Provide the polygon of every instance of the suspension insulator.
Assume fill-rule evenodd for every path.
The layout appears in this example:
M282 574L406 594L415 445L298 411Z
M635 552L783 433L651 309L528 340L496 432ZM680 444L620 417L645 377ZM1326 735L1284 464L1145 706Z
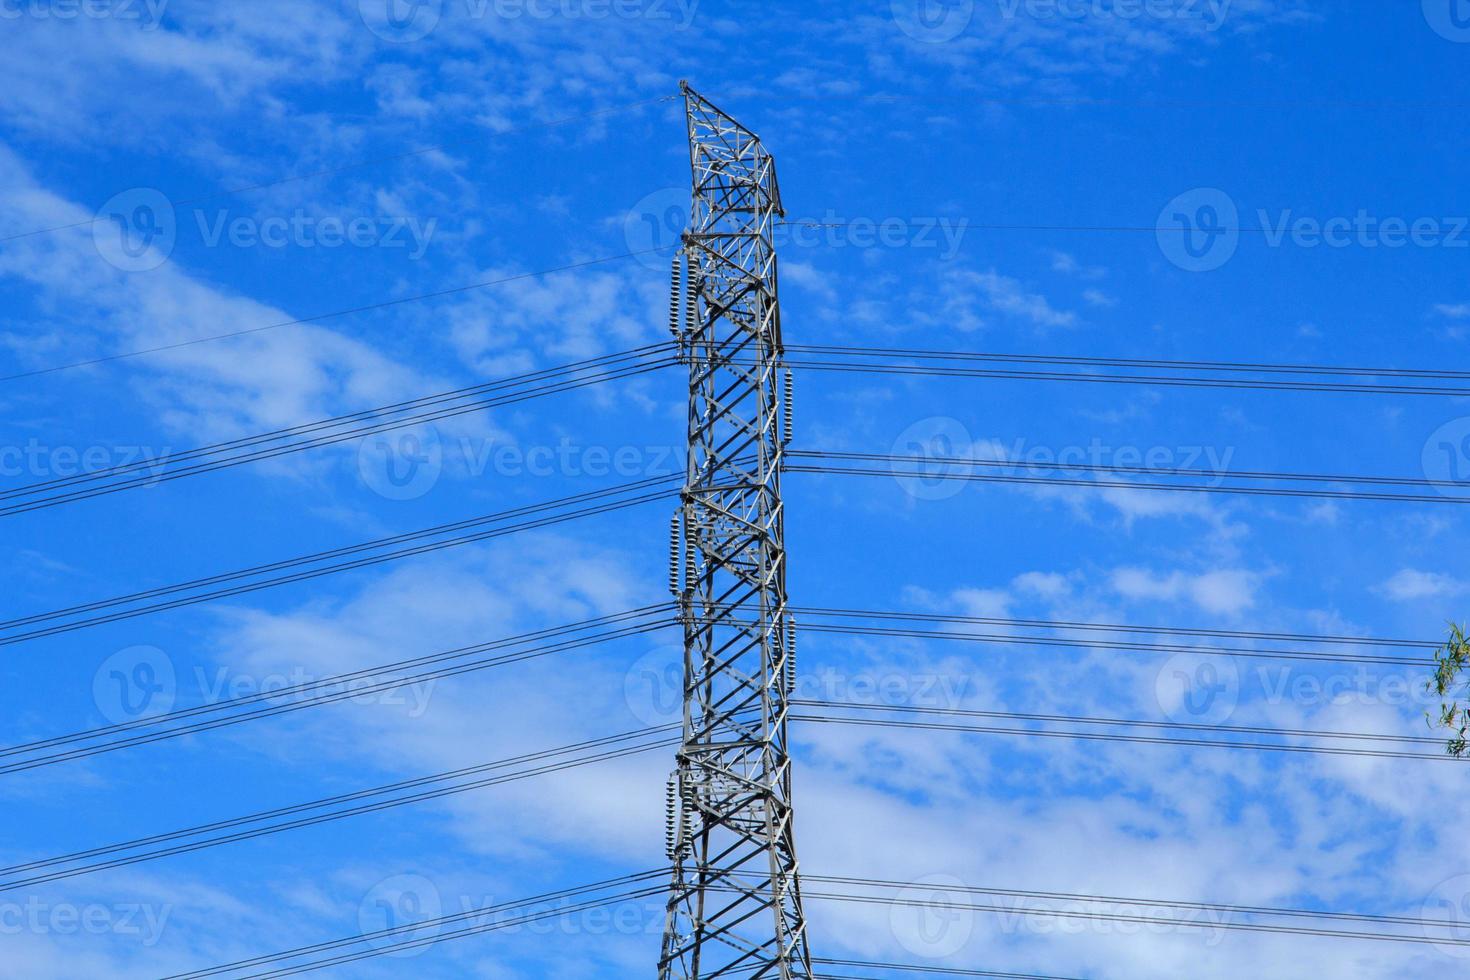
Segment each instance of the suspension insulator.
M680 520L677 514L671 518L670 531L669 574L668 582L670 592L676 596L680 594L679 583L679 550Z
M686 288L685 301L685 330L691 333L698 333L701 326L698 310L698 286L691 261L685 283Z
M783 445L789 444L792 439L794 420L794 382L791 370L787 367L784 371L783 425Z
M680 258L676 256L673 260L671 270L671 289L669 315L669 331L677 339L681 338L680 315L680 306L683 293L682 266Z
M681 820L679 804L678 778L676 774L670 776L667 784L666 807L666 854L671 861L676 859L680 854L682 844L680 830Z
M796 639L796 628L794 619L788 615L786 623L786 635L785 680L786 695L790 696L794 694L797 680Z
M697 835L697 829L698 815L691 811L685 811L684 835L680 845L680 855L685 859L689 858L693 851L694 840Z
M691 593L697 590L699 573L695 550L693 545L686 546L685 561L686 589Z

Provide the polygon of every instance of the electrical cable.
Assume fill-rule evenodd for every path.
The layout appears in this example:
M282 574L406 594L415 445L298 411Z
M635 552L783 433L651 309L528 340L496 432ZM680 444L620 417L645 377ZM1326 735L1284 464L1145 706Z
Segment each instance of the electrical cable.
M565 513L448 539L239 586L153 604L34 631L0 637L0 645L12 644L116 621L356 569L529 530L538 529L632 507L669 497L671 491L663 490ZM684 479L682 475L654 478L481 517L344 548L188 582L33 615L1 624L0 628L9 629L180 592L203 586L241 579L264 572L300 566L344 554L356 553L405 541L418 540L466 527L475 527L514 517L530 515L576 503L603 499L636 490Z
M158 468L113 485L66 493L0 507L0 517L18 514L140 486L151 486L174 479L333 444L398 429L649 373L677 362L668 358L649 364L625 365L588 378L558 379L551 383L461 405L453 405L410 417L377 421L359 428L323 434L297 442L263 448L244 454L200 463L171 472L158 472L164 467L219 452L297 434L309 434L363 419L367 415L394 410L401 406L389 406L194 450L28 486L0 493L0 500L28 496L62 485L74 485L154 467ZM404 405L415 407L458 399L486 385L424 398ZM495 387L507 386L497 381Z
M1002 972L939 966L919 966L856 960L814 957L811 962L816 965L925 974L940 976L998 978L1002 980L1078 980L1078 978L1067 978L1026 973ZM868 980L868 978L853 978L821 973L812 980Z
M200 344L256 334L285 327L301 325L433 299L567 271L571 271L675 249L677 244L631 251L574 262L563 265L406 296L208 336L1 376L2 383L180 349Z
M1470 940L1450 937L1432 937L1361 931L1334 930L1294 926L1216 921L1202 923L1187 919L1069 910L1045 910L1044 913L1062 918L1149 924L1321 937L1435 945L1470 946ZM1014 914L1019 910L1007 906L940 901L931 897L921 902L895 897L862 896L815 892L804 889L803 898L808 899L858 903L992 912ZM1448 923L1447 928L1455 928L1454 923Z
M1470 380L1470 371L1455 371L1439 369L1414 369L1289 363L1127 358L1029 354L1011 354L970 351L943 351L928 349L868 347L851 345L788 345L783 349L802 353L839 354L854 356L893 356L923 359L958 360L1079 366L1152 368L1249 373L1313 374L1337 376L1395 376L1451 380Z
M405 677L393 677L376 683L350 687L294 702L270 705L247 712L209 719L171 728L11 763L0 765L0 775L29 770L127 748L148 744L311 708L486 669L524 662L533 659L650 633L675 624L670 619L650 624L643 624L576 639ZM460 658L482 649L498 647L504 643L495 643L426 659L431 661ZM173 714L177 715L221 710L215 705L206 705ZM249 697L253 700L278 697L279 691ZM0 756L13 754L21 749L6 749Z
M785 472L836 475L1030 485L1066 486L1100 490L1127 489L1174 492L1323 499L1346 499L1367 501L1460 504L1470 503L1470 497L1455 497L1438 495L1366 493L1362 492L1260 487L1198 486L1112 480L1087 480L1056 477L986 474L940 473L886 469L808 465L788 465L782 468Z
M1066 732L992 726L972 726L944 723L861 718L841 718L818 715L788 715L789 720L799 722L961 733L1010 735L1140 744L1186 746L1369 758L1464 762L1468 760L1446 754L1413 753L1324 746L1307 746L1225 741L1209 739L1191 739L1088 732ZM1082 724L1082 719L1071 719Z
M1448 487L1465 488L1467 484L1408 477L1385 477L1361 475L1333 475L1254 471L1213 470L1208 469L1063 463L1034 463L1018 460L1000 460L955 456L889 454L830 450L788 450L784 453L787 457L853 461L894 462L941 466L967 466L1029 470L1162 476L1186 476L1219 479L1238 479L1365 484L1425 488Z
M1345 655L1303 650L1258 650L1230 647L1217 647L1182 644L1155 644L1043 636L1029 636L867 626L863 627L804 622L801 628L805 631L849 635L956 641L1018 646L1043 646L1082 649L1092 649L1150 653L1185 653L1206 656L1238 657L1248 659L1291 660L1340 664L1361 664L1420 667L1433 665L1436 661L1426 658L1411 658L1370 655Z
M920 367L912 365L785 359L782 366L824 372L884 374L939 378L987 378L1003 380L1032 380L1119 384L1136 384L1169 387L1372 394L1426 395L1459 397L1470 395L1470 388L1394 385L1348 384L1304 381L1293 382L1199 377L1174 377L1158 375L1114 375L950 367Z
M1319 634L1207 629L1194 627L1154 626L954 615L905 611L793 606L789 609L793 614L843 618L869 618L1041 628L1153 634L1171 634L1207 637L1313 642L1327 644L1364 645L1437 649L1443 644L1432 641L1363 637L1334 634Z
M1272 736L1395 742L1441 746L1445 744L1445 739L1427 736L1414 736L1377 733L1290 729L1271 727L1172 722L1050 714L1009 712L841 701L827 701L807 699L792 699L788 704L801 707L925 714L1029 721L1150 728L1178 731L1203 731L1236 734L1259 734Z
M668 868L660 868L481 908L438 917L417 920L401 925L242 960L188 973L172 975L161 980L201 980L246 968L271 964L305 955L368 942L373 942L405 933L412 933L544 902L561 900L621 885L636 884L669 874Z
M346 683L392 670L421 666L532 641L549 639L598 627L618 624L673 609L673 602L663 602L609 615L507 637L494 641L376 666L303 683L140 718L124 722L9 746L0 747L0 758L12 755L172 722L212 711L224 710Z
M1417 916L1406 916L1206 902L1156 899L974 886L958 883L934 886L936 892L956 892L986 896L1089 903L1106 903L1153 908L1183 909L1240 915L1319 919L1453 929L1459 928L1457 921ZM865 887L905 890L918 887L912 882L856 877L805 874L804 880L832 884L850 884Z
M51 868L94 858L108 859L33 876L0 881L0 892L22 888L269 835L448 796L482 788L619 759L677 745L681 738L666 738L613 749L606 747L677 730L683 726L675 723L582 742L445 773L441 773L236 818L0 868L0 877ZM431 784L589 750L598 750L595 754L476 780L472 782L423 791L409 796L364 804L121 857L114 856L146 846L171 843L206 834Z

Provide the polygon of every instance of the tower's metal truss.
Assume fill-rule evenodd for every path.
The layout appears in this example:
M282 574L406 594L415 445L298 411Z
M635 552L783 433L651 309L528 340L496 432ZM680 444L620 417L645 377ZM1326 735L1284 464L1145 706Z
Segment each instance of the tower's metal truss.
M782 210L773 161L756 135L683 85L694 184L691 226L684 238L683 303L676 260L671 321L689 370L687 478L675 527L671 583L680 597L685 656L683 742L669 788L668 847L674 868L660 968L661 980L713 980L717 977L807 979L811 973L793 837L787 702L794 676L794 638L787 607L780 471L789 426L790 375L784 372L773 229Z

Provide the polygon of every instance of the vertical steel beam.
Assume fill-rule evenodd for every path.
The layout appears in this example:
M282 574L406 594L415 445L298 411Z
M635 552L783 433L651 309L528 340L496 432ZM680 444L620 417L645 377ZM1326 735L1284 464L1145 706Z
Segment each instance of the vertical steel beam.
M684 238L686 304L679 340L689 371L687 474L680 513L684 572L679 588L685 655L683 741L669 789L668 846L674 867L659 974L665 980L714 980L725 977L807 979L811 974L792 825L791 773L787 739L789 621L780 477L785 434L782 430L782 347L773 228L783 214L773 161L756 135L683 84L693 179L691 226Z

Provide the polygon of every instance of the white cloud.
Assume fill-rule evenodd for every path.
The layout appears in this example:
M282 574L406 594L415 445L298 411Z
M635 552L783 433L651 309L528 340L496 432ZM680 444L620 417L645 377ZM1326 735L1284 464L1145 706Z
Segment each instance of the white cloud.
M451 387L427 377L363 343L320 325L304 324L257 332L255 328L295 319L292 313L195 279L170 261L148 272L125 273L104 262L94 246L91 228L85 226L0 244L0 274L26 282L51 308L63 310L91 329L4 335L4 343L30 355L29 362L43 367L65 361L178 344L200 337L246 330L243 336L168 349L133 362L139 370L141 395L163 407L160 415L171 431L211 439L262 431ZM90 221L91 212L40 187L14 153L0 145L0 234L13 234L48 225Z
M452 344L466 364L486 375L508 374L531 369L542 357L554 362L573 361L666 339L658 327L666 318L668 287L666 279L639 266L618 269L566 272L511 281L497 287L467 294L444 314ZM493 280L515 275L514 270L492 269L481 272L476 279Z
M1233 615L1251 608L1255 603L1261 575L1243 569L1229 569L1193 574L1177 570L1166 574L1160 574L1141 568L1125 567L1115 569L1111 577L1112 588L1120 595L1129 599L1175 602L1187 600L1208 613Z
M1098 280L1106 277L1107 272L1106 268L1099 266L1083 266L1076 257L1069 253L1061 251L1051 251L1052 258L1051 267L1054 271L1067 275L1090 281Z
M938 313L915 314L920 323L968 332L977 330L989 325L985 314L997 314L1029 325L1039 330L1074 326L1078 321L1075 313L1058 309L1042 294L1029 290L1020 280L1001 274L994 269L978 270L947 267L940 273L937 287ZM925 303L916 309L933 309L936 296L929 292Z
M1028 572L1015 577L1012 582L1013 587L1019 591L1047 599L1057 599L1067 594L1071 587L1067 577L1058 573Z
M1461 595L1470 590L1470 584L1440 573L1403 568L1379 586L1379 591L1395 601L1409 601L1426 598L1435 598Z

